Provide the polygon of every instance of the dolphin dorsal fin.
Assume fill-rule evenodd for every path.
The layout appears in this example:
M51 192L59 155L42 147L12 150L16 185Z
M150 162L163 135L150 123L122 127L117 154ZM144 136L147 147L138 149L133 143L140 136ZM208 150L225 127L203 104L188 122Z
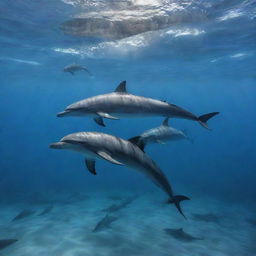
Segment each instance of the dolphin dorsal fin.
M137 146L144 152L144 150L145 146L146 146L144 141L142 140L141 136L137 136L133 137L127 140Z
M126 81L122 81L117 87L115 91L117 93L127 93L126 86Z
M162 124L164 126L169 126L168 119L169 121L169 118L165 118Z

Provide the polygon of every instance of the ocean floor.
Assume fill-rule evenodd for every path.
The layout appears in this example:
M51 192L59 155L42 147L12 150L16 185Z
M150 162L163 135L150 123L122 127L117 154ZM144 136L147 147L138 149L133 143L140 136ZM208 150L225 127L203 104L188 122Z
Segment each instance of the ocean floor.
M0 256L7 256L127 256L235 256L256 256L256 216L254 211L238 205L231 205L206 197L183 203L184 212L187 217L187 221L179 214L173 205L168 205L162 200L163 196L155 192L137 195L126 193L112 193L107 194L99 193L64 195L50 200L18 204L1 204L0 219ZM9 245L4 246L4 239L18 239Z

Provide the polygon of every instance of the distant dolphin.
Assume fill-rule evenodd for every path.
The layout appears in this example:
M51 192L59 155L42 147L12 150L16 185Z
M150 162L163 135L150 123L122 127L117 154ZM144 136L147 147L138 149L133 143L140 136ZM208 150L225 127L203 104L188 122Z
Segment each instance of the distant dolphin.
M66 72L68 72L72 74L73 76L75 72L84 70L85 71L89 74L91 75L91 74L87 68L81 65L75 64L69 64L71 65L66 65L68 66L64 67L63 71Z
M118 219L117 217L113 216L111 216L107 214L104 218L99 221L93 230L93 232L97 232L103 230L107 228L109 228L110 224Z
M195 237L189 234L190 233L183 232L185 231L181 228L177 229L172 229L168 228L163 230L169 235L173 237L178 240L186 242L191 242L197 240L203 240L203 238L201 238Z
M140 135L132 138L129 140L135 143L143 150L146 145L150 143L158 143L163 144L168 141L175 140L187 139L190 140L186 134L184 132L169 126L168 121L169 118L166 118L163 122L161 126L154 128L151 129L144 132Z
M25 218L35 213L34 212L34 211L29 210L25 209L26 210L22 210L16 217L14 217L12 221L14 221Z
M78 152L83 154L86 156L85 161L87 168L92 174L96 175L95 164L95 158L104 159L114 164L121 165L125 165L130 168L135 169L141 172L149 178L165 192L169 197L168 203L174 203L181 214L185 217L180 207L180 202L184 200L189 200L187 196L177 195L175 196L167 178L161 170L150 157L146 154L136 145L131 142L108 134L95 132L80 132L68 135L64 137L58 142L51 144L49 148L60 149L66 149Z
M137 116L160 116L182 118L197 121L205 128L209 129L206 122L211 118L220 112L215 112L206 114L198 117L191 113L185 110L178 106L163 101L137 96L127 93L126 88L126 81L122 81L113 93L106 94L93 97L79 101L68 106L64 111L57 114L58 117L71 116L93 116L95 121L100 125L105 126L102 118L113 119L119 119L119 117L128 116L134 117Z

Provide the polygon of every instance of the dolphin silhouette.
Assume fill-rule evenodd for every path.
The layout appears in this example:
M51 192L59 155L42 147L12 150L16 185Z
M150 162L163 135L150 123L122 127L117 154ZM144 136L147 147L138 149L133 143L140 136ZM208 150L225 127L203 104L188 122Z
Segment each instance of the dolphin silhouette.
M89 74L91 75L91 74L87 68L81 65L77 64L72 64L65 66L63 70L64 72L68 72L73 75L76 73L74 72L81 71L85 71Z

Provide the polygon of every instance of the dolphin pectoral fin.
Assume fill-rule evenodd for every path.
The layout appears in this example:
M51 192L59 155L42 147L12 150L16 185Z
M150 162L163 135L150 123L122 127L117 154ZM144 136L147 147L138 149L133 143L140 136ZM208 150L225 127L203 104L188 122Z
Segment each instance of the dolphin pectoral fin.
M99 116L97 117L95 117L94 120L98 125L105 127L106 126L103 121L103 118Z
M115 91L117 93L127 93L126 86L126 81L122 81L118 86Z
M96 114L101 117L104 118L115 120L118 120L119 118L112 116L110 114L102 112L97 112Z
M162 124L164 126L169 126L168 122L169 118L165 118Z
M95 168L95 160L93 159L89 159L85 158L85 162L87 169L88 167L89 172L93 174L94 175L96 175L97 174Z
M103 151L98 151L97 154L104 159L114 164L119 165L125 165L120 162L112 158L107 152Z
M69 71L71 75L74 75L74 72L73 71Z

